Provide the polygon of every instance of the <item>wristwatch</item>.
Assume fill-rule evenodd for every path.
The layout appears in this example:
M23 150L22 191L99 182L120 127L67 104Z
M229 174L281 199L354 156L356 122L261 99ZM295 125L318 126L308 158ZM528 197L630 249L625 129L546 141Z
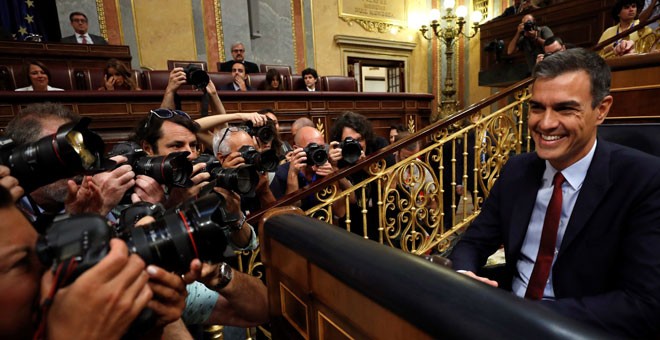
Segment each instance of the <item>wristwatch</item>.
M240 231L245 223L247 219L247 218L246 214L241 214L244 216L238 220L237 220L235 224L229 226L229 229L233 232Z
M233 272L231 266L224 262L220 265L219 270L219 274L220 282L212 288L217 291L224 288L229 284L233 277Z

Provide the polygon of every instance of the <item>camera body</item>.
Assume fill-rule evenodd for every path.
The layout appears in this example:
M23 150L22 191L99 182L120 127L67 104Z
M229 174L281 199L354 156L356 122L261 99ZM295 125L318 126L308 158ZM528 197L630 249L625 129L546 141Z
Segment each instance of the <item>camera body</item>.
M259 176L254 165L245 165L234 168L223 168L217 157L207 154L201 154L198 158L192 161L193 164L202 163L206 164L205 171L209 173L210 177L211 187L202 191L206 192L212 187L221 187L242 195L250 195L254 192L259 181Z
M261 171L274 172L279 164L279 158L274 150L270 149L262 152L261 153L253 147L249 145L243 145L238 151L244 159L246 164L250 165L254 165L257 169Z
M529 20L524 23L524 31L529 32L534 31L538 31L538 27L536 23L534 21L530 20Z
M264 143L270 143L275 137L277 132L274 123L269 117L266 124L260 127L255 127L251 121L247 121L245 126L247 126L245 130L250 136L259 138L260 141Z
M205 91L206 87L210 82L210 78L207 72L202 69L197 65L193 64L188 64L183 70L186 76L186 84L192 85L197 89Z
M328 154L326 148L316 143L309 143L304 149L305 154L307 159L306 162L309 165L313 165L320 166L324 164L328 161Z
M355 164L359 159L362 153L362 148L358 140L351 137L347 137L347 138L343 140L340 144L342 151L342 157L344 161L350 164Z
M187 159L189 152L175 152L171 153L166 156L149 156L136 142L120 142L115 145L109 154L111 156L122 155L128 159L127 163L131 165L136 175L145 175L154 178L158 183L173 186L186 188L192 186L192 182L190 179L192 172L192 162Z

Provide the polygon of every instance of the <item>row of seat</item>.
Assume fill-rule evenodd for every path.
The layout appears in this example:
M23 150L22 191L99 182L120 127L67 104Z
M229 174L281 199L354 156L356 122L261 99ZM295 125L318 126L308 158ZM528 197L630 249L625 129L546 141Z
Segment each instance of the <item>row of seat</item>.
M51 74L49 85L67 90L96 90L104 85L104 72L102 68L82 67L48 67ZM133 78L140 88L147 90L163 90L167 87L170 71L164 70L147 70L143 71L133 70ZM15 89L29 85L27 78L22 69L13 65L0 65L0 90L11 91ZM321 91L334 91L353 92L357 91L357 84L355 78L342 76L322 76L316 88ZM296 91L306 89L301 75L282 75L282 83L284 90ZM217 88L230 84L233 80L231 73L221 72L207 72ZM266 73L261 73L248 74L247 84L254 89L263 90L266 84Z

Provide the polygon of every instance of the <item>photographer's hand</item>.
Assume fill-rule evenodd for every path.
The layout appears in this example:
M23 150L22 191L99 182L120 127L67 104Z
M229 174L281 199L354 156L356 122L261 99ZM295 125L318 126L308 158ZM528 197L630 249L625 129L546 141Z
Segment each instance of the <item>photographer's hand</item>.
M174 96L180 86L186 83L186 77L185 73L181 67L176 67L170 72L168 84L162 101L160 107L163 108L175 109Z
M244 215L240 208L240 196L236 193L220 187L215 187L214 190L222 195L225 199L225 209L228 213L239 217L240 221ZM241 229L231 232L230 238L231 243L240 248L248 246L252 237L252 230L247 223L242 223Z
M254 127L258 127L263 126L267 123L267 119L268 119L266 115L263 115L256 112L251 112L253 113L238 113L240 117L243 121L251 121Z
M145 262L135 254L129 255L128 249L125 243L118 239L112 239L110 243L110 252L97 264L85 272L71 284L58 290L52 302L47 318L47 338L51 340L66 339L120 339L137 316L152 298L152 291L147 283L149 278L145 270ZM49 271L43 276L41 287L42 298L47 296L53 283L53 272Z
M227 155L221 165L225 168L235 168L237 167L245 164L245 160L241 155L241 153L237 152L231 152L231 153Z
M328 154L328 158L332 166L336 168L339 161L343 158L342 154L342 150L340 147L340 143L336 141L331 141L330 146Z
M10 169L6 166L0 164L0 185L7 189L11 194L14 202L17 202L24 194L24 190L19 184L18 180L14 177L10 175Z
M153 293L153 297L147 306L153 310L158 317L156 326L163 326L175 321L180 318L185 306L185 301L187 294L185 283L181 276L168 272L161 268L153 265L149 265L146 270L149 275L149 286Z
M196 196L205 185L209 183L206 181L210 178L210 174L207 172L202 172L206 165L207 164L202 163L198 163L193 166L192 177L190 178L194 185L189 188L173 188L170 192L170 196L165 205L166 209L167 208L173 207L191 197Z
M131 196L131 201L135 203L143 201L155 204L156 203L163 203L165 199L165 193L163 188L161 184L157 182L154 178L144 175L138 175L135 180L134 192Z

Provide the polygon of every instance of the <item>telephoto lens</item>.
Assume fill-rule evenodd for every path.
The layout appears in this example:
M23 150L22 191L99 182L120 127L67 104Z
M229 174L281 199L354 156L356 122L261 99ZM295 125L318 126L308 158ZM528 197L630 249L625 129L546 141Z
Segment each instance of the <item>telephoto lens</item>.
M270 149L260 153L253 147L249 145L243 145L238 151L241 155L245 162L244 164L253 165L260 171L264 171L271 172L275 171L279 163L279 158L274 150Z
M224 198L220 193L213 192L195 200L190 200L164 213L153 222L141 227L125 226L121 234L116 234L103 217L92 214L82 214L54 222L44 235L39 236L36 247L38 258L46 266L75 262L75 267L70 267L71 274L68 278L68 283L103 259L109 251L110 238L119 237L126 242L130 251L137 254L148 264L153 264L182 275L189 270L190 262L197 257L200 261L217 263L223 260L222 254L228 245L226 231L237 223L239 217L226 211Z
M347 163L351 164L355 164L359 159L362 153L362 147L358 141L351 137L348 137L341 142L340 146L342 150L342 157Z
M109 155L110 156L122 155L128 159L127 163L131 165L136 175L145 175L154 178L158 183L166 185L187 188L193 185L191 179L193 163L187 157L191 153L187 151L170 153L166 156L148 156L146 152L135 142L122 142L115 145Z
M65 124L60 127L55 134L44 137L38 141L17 146L10 138L0 138L0 163L10 168L12 176L16 177L27 194L40 187L54 182L58 180L81 174L91 174L104 171L111 167L114 163L103 157L104 149L104 144L100 136L87 128L91 119L84 117L78 122Z
M249 195L253 194L259 181L259 176L256 168L252 165L245 165L234 168L218 168L211 172L211 177L215 179L215 186L224 188L242 195Z
M307 157L306 163L309 165L313 165L320 166L326 163L328 159L328 154L324 146L322 146L316 143L310 143L303 149L306 154L306 159Z

